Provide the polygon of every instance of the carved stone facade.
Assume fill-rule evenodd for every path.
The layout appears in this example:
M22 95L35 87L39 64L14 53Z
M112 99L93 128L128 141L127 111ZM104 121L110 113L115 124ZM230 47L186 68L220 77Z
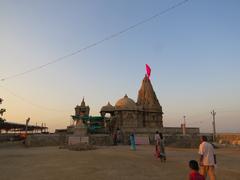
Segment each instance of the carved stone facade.
M78 104L75 108L75 116L72 116L72 117L74 121L76 126L81 127L85 126L83 124L83 120L82 118L86 116L88 117L89 116L90 108L89 106L86 106L84 99L83 97L83 99L80 106Z
M163 127L163 115L162 108L155 93L150 80L146 75L143 80L140 88L138 92L138 97L136 102L130 98L126 95L122 98L117 101L113 107L108 101L107 105L103 106L100 111L101 116L89 116L90 109L88 105L87 107L83 98L80 107L78 104L75 108L75 115L72 116L74 121L76 122L76 126L72 126L68 128L68 133L74 132L74 134L82 136L86 135L86 129L83 129L83 127L88 127L88 136L103 139L104 139L108 133L108 138L114 141L115 134L118 140L119 138L121 143L125 144L129 144L129 135L133 132L140 137L148 137L150 143L154 143L154 135L157 130L161 132L166 136L172 138L171 142L172 141L177 141L177 135L182 135L182 128L178 127ZM199 134L199 128L186 128L186 133L193 137ZM93 140L93 144L98 141ZM71 130L75 128L75 131ZM80 123L84 122L85 124Z
M100 113L104 117L106 113L110 113L110 123L113 128L110 129L115 130L118 128L124 131L124 129L132 129L137 130L138 128L159 129L163 127L162 116L163 115L162 108L153 89L151 82L146 75L142 82L141 88L138 93L138 98L137 103L126 95L122 98L118 100L114 107L109 103L105 106L103 106Z
M84 99L83 97L83 99L80 106L78 104L75 108L75 116L89 116L90 107L88 106L86 106Z

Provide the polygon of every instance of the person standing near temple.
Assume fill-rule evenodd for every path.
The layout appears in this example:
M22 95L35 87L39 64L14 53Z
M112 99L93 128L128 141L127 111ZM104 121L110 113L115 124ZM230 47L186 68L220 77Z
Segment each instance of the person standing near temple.
M165 140L162 134L163 133L159 133L160 139L160 144L159 142L160 150L160 156L161 162L166 162L165 146Z
M157 130L154 137L155 143L155 156L158 158L160 158L160 136L158 131Z
M157 131L156 131L154 139L155 139L155 154L157 158L160 158L161 162L166 162L165 146L165 144L164 139L162 133L160 133Z
M132 132L130 135L130 140L131 150L136 150L135 136L134 132L133 134Z
M118 145L120 143L122 143L122 137L120 128L117 128L116 134L117 136L117 141Z
M210 180L216 180L215 170L216 160L216 156L215 154L213 145L207 142L207 137L205 136L201 136L201 143L199 147L200 161L200 174L202 174L206 179L208 174Z

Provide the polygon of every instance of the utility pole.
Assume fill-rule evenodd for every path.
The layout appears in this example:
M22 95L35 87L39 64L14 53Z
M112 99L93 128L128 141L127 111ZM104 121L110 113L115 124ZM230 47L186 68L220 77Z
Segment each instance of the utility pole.
M47 132L46 129L46 123L44 123L44 132L46 133Z
M211 113L211 114L213 117L212 126L213 124L213 142L215 142L216 138L216 129L215 120L216 112L213 110Z
M35 129L35 133L37 133L37 123L36 121Z
M43 122L41 125L41 135L43 132Z
M183 135L185 136L186 134L186 116L184 115L183 117L184 121L182 125L181 123Z
M0 109L0 116L1 114L0 119L0 126L1 124L2 123L5 121L2 119L3 114L5 111L5 109ZM3 99L1 97L0 100L0 104L2 104ZM0 135L1 133L1 127L0 129Z
M30 119L31 118L27 118L26 121L25 134L27 135L28 130L28 126Z

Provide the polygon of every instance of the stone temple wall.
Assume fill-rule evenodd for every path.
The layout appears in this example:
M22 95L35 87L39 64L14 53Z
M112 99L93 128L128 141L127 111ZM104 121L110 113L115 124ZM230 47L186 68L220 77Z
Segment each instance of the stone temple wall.
M153 128L157 128L162 127L162 117L161 113L157 112L146 112L144 113L145 115L145 127Z
M121 125L124 127L137 127L138 123L137 122L137 113L134 111L129 111L131 112L125 111L123 113L122 111L122 116L123 120L120 121L124 124Z

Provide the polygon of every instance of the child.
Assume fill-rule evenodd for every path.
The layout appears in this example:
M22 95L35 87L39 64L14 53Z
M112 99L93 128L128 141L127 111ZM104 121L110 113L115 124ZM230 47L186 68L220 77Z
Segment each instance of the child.
M189 180L205 180L204 176L203 176L198 172L199 170L198 162L194 160L190 160L192 161L189 161L189 166L191 170L191 172L189 174Z

